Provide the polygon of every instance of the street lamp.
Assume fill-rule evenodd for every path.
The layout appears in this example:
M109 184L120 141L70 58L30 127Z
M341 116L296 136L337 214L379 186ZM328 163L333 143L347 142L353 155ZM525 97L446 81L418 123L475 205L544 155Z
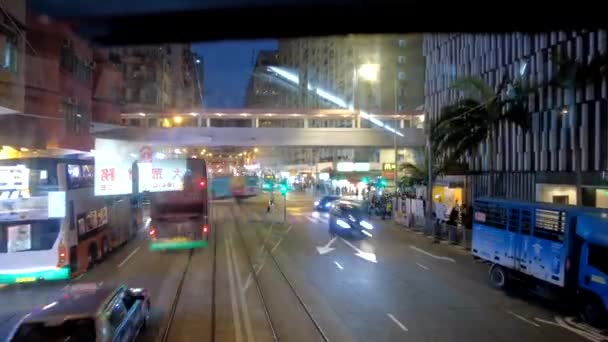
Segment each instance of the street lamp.
M259 150L256 146L254 149L254 153L257 153Z
M357 71L358 75L358 76L367 81L371 82L375 82L378 80L379 68L380 70L380 65L375 63L366 63L361 65L360 65Z
M174 123L177 124L181 124L183 120L184 119L180 116L174 116L173 119Z

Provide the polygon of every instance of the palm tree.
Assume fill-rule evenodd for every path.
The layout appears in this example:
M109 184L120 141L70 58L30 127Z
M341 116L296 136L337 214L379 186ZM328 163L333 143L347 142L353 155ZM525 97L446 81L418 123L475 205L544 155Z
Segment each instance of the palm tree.
M527 104L528 89L520 83L510 83L506 77L495 91L481 79L474 77L466 77L455 82L452 87L461 91L465 96L454 103L443 107L439 119L431 126L431 137L432 151L438 171L445 170L446 166L456 162L465 156L476 152L482 142L487 142L488 156L487 170L490 176L488 195L494 195L494 138L497 127L504 122L510 122L526 130L530 127L530 117Z
M424 184L427 178L426 171L426 163L423 165L417 165L409 162L400 165L399 168L403 175L399 181L399 187L410 187L416 184Z
M586 63L576 59L568 57L562 49L552 55L552 60L556 67L556 71L550 84L568 91L569 101L571 105L570 109L564 108L562 113L574 115L575 121L577 117L576 108L576 92L577 88L583 88L590 84L596 84L602 81L608 75L608 54L604 53L602 54L596 51ZM582 205L582 171L580 146L573 146L574 162L574 170L576 174L576 205ZM579 131L573 129L574 141L578 141Z

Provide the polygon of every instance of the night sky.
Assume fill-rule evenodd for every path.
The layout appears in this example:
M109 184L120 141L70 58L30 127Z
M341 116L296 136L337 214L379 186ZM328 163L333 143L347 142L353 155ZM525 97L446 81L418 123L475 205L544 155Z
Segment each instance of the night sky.
M245 92L254 63L256 51L268 49L276 49L278 45L277 41L273 40L258 40L254 41L234 41L193 44L192 49L204 59L205 74L204 85L204 106L207 108L240 108L244 107L244 100Z

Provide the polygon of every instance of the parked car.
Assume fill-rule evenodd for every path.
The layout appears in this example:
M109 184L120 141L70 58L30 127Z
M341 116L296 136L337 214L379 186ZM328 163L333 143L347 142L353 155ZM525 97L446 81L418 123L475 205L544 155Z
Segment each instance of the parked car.
M55 299L25 315L18 323L10 334L8 340L13 342L30 341L114 341L134 341L141 330L146 327L149 318L150 306L150 301L148 293L145 289L131 288L124 285L115 286L93 284L72 285L64 288Z

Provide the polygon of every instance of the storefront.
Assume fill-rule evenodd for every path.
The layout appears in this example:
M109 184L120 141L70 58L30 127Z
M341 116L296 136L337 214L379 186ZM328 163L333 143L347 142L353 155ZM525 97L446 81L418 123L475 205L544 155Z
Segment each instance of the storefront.
M464 177L458 176L448 176L448 179L437 180L433 183L432 194L433 201L437 217L442 217L446 215L456 206L464 204Z

